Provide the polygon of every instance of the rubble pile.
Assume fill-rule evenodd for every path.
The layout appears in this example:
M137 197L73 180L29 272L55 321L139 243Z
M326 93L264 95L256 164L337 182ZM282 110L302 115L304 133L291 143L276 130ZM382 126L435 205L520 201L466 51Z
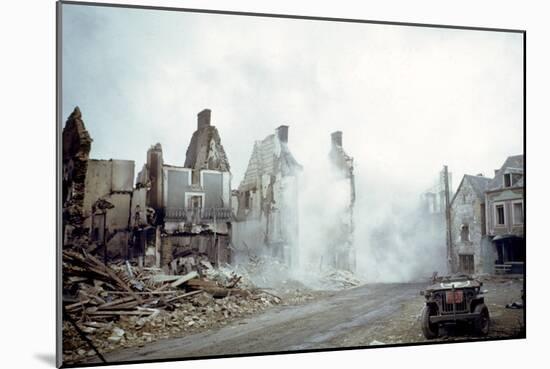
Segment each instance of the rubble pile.
M344 270L333 269L326 272L321 278L321 282L332 289L343 289L355 287L360 285L361 281L352 273L348 271Z
M361 283L351 272L331 269L327 272L319 272L314 266L307 266L297 271L292 269L287 265L278 259L264 255L249 257L248 262L239 264L234 267L237 274L242 275L244 280L252 283L281 297L283 301L281 305L292 305L301 304L310 301L328 294L332 291L347 288L355 287Z
M183 275L168 275L156 268L137 268L126 262L107 265L95 257L83 251L65 250L63 254L64 282L63 310L65 315L63 329L65 362L77 362L98 355L86 340L90 340L100 353L108 352L120 347L140 346L152 341L225 325L234 319L258 312L281 302L281 298L271 293L259 289L227 267L217 269L208 264L202 263L205 269L194 270Z

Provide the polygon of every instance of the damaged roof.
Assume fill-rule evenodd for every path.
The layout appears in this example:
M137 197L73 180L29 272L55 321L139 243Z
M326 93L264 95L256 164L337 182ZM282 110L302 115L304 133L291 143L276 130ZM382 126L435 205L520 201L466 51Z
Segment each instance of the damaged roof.
M253 188L256 184L256 179L264 174L275 174L280 170L283 176L296 174L294 173L302 169L302 167L293 156L285 142L279 142L280 146L280 151L277 156L276 134L270 134L265 139L255 142L245 175L239 187L242 188Z

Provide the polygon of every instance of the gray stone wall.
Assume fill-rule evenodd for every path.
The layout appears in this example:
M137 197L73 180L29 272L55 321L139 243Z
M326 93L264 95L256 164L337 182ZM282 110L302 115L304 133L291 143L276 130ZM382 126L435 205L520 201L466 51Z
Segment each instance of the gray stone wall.
M451 206L452 259L452 266L453 272L460 272L459 263L460 255L473 255L474 259L474 274L482 273L484 269L481 245L483 234L482 213L482 202L476 194L469 181L465 180L457 193ZM468 227L468 233L464 232L464 227Z

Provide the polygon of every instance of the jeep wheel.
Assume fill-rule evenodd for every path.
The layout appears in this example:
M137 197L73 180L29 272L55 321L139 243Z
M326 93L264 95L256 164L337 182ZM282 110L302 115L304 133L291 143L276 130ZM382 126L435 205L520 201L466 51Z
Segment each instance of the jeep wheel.
M476 334L482 336L486 336L489 332L490 318L488 309L484 303L481 303L476 306L474 310L475 313L479 313L479 317L474 321L474 329Z
M422 331L426 339L433 339L438 337L439 329L439 325L430 323L429 317L436 315L437 310L433 307L427 305L422 309L421 321Z

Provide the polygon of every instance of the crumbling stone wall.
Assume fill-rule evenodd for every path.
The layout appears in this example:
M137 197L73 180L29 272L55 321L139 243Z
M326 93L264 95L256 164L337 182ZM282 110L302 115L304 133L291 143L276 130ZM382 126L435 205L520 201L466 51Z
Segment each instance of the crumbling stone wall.
M289 265L297 263L298 231L298 176L302 169L301 165L295 160L288 147L288 126L284 125L277 128L275 134L268 135L264 140L256 142L244 177L234 195L238 200L238 205L235 213L237 221L233 234L233 242L236 249L241 250L243 255L267 253L280 259ZM258 235L262 235L260 242Z
M205 109L198 114L198 121L197 130L194 132L187 150L184 167L195 169L207 169L225 171L230 172L230 166L224 149L221 143L220 136L216 127L211 125L211 110Z
M356 253L353 236L354 234L354 224L353 213L356 193L355 188L354 167L353 158L346 153L343 148L342 135L342 131L337 131L331 134L331 149L329 157L335 171L337 181L345 181L349 190L348 204L344 204L343 211L335 217L329 238L328 247L325 251L329 263L333 268L348 270L354 272L356 268Z
M90 240L90 250L107 243L107 253L109 258L127 257L130 235L130 225L132 214L131 204L133 192L134 162L129 160L105 160L89 159L88 164L85 186L83 213L85 217L84 226L92 236ZM103 201L111 205L108 209L98 210L96 204ZM105 252L100 246L99 252ZM102 237L94 237L98 233Z
M62 135L62 168L63 172L62 187L64 246L83 246L87 244L88 240L88 234L87 230L84 226L85 217L83 213L85 190L85 185L89 156L92 140L86 128L79 108L76 107L67 120Z

